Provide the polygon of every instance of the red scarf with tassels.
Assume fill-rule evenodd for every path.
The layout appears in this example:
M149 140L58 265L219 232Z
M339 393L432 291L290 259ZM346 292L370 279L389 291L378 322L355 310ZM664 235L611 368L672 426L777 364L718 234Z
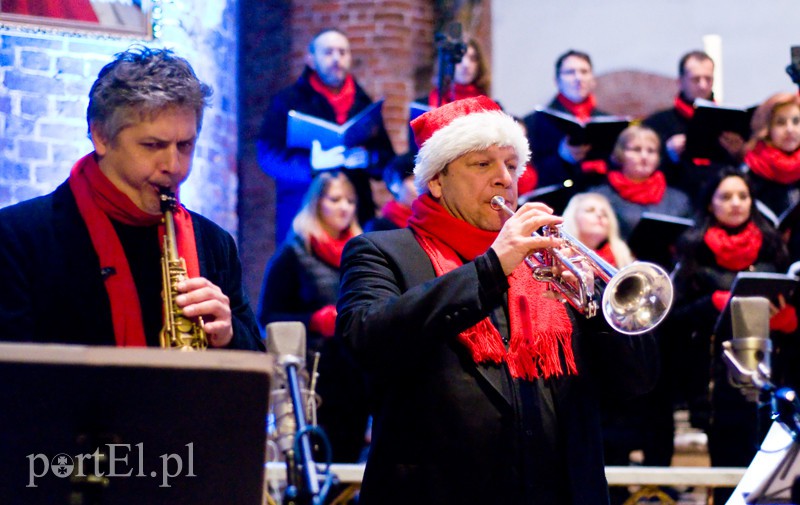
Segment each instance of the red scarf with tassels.
M792 184L800 180L800 149L789 154L763 141L759 141L753 149L745 154L744 161L753 172L766 179L783 184Z
M485 95L485 92L480 88L473 84L464 84L454 83L451 87L444 92L442 96L442 105L458 100ZM429 106L434 108L439 106L438 100L439 100L438 88L433 88L429 94L428 101Z
M569 113L573 115L578 119L582 121L588 120L591 116L596 106L596 97L591 93L583 102L575 103L561 93L559 93L556 98L565 108Z
M389 200L381 210L381 215L393 223L400 228L405 228L408 224L408 219L411 215L411 208L401 204L394 200Z
M635 181L628 178L620 171L613 171L608 174L608 181L612 188L625 200L640 205L652 205L661 202L666 190L666 180L663 172L656 170L651 176L644 180L640 181Z
M341 263L341 258L344 247L348 240L353 237L353 233L349 230L342 237L338 238L331 237L326 231L320 236L311 235L310 240L310 246L313 254L325 263L332 267L339 268Z
M356 90L354 80L351 74L347 76L340 90L335 91L324 84L316 72L312 72L309 78L309 82L312 88L323 96L329 102L335 113L336 122L340 125L345 123L348 118L348 114L354 103Z
M546 284L534 280L527 265L523 262L508 278L510 286L508 297L510 336L509 347L506 351L500 334L487 317L459 334L458 339L470 352L475 363L506 363L512 377L530 380L534 378L578 374L571 343L572 325L564 305L546 295ZM484 231L452 216L429 195L425 194L414 201L409 224L417 240L430 259L437 276L441 276L486 252L497 237L497 232ZM563 351L566 369L562 364L560 356Z
M110 301L114 334L117 346L146 346L146 340L137 290L125 253L110 219L129 225L140 226L152 226L161 222L163 216L150 214L141 210L102 173L94 157L94 153L90 153L78 161L72 169L68 182L77 204L80 214L87 226L91 240L98 257L101 268L113 273L105 278L104 282ZM178 251L185 261L188 277L197 277L200 273L194 233L191 217L182 205L178 205L173 213ZM162 223L159 227L159 242L163 242L164 228Z
M752 220L741 231L735 234L731 234L725 228L718 226L710 226L704 236L704 242L714 254L717 264L725 269L733 271L741 271L756 263L763 239L762 232Z

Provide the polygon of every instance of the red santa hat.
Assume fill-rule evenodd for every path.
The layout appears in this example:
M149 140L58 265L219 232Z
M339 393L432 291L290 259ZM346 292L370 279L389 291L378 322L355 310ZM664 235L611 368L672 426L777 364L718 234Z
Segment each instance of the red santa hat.
M418 117L410 123L419 149L414 170L415 184L420 194L428 192L427 183L445 168L447 164L469 152L487 149L492 146L513 147L518 156L517 176L521 176L530 157L529 144L522 128L512 117L502 111L501 107L486 96L481 96L454 101L432 110Z

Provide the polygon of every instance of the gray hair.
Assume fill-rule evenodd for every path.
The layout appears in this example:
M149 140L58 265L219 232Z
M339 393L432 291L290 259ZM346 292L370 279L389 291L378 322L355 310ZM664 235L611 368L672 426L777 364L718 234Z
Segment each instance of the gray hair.
M116 54L114 60L102 68L90 91L87 118L90 137L93 124L107 140L112 141L122 129L170 107L180 107L194 110L197 118L197 131L201 128L204 108L209 105L209 98L212 93L211 87L199 80L187 60L177 56L170 50L134 46L123 52Z

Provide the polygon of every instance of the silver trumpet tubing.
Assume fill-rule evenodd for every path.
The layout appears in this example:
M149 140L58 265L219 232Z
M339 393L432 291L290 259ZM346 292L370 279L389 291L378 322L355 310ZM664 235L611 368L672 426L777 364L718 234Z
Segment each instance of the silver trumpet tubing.
M597 315L598 303L594 280L599 279L605 284L599 304L605 319L614 330L627 335L636 335L652 330L664 320L670 310L673 299L673 287L668 274L661 266L646 262L635 262L621 269L617 269L601 258L595 252L558 226L543 228L543 235L533 232L532 237L552 236L561 239L563 246L556 248L547 248L526 257L525 261L532 271L533 277L538 281L546 282L550 288L558 291L565 300L588 319ZM494 196L491 201L492 208L512 215L516 212L508 206L503 196Z

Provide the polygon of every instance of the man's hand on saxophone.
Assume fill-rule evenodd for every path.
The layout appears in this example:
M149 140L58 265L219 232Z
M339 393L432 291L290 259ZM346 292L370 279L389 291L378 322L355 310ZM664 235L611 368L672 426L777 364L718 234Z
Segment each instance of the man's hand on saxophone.
M192 318L199 316L203 317L203 328L207 335L211 347L225 347L231 342L233 335L230 304L229 298L222 291L219 287L203 277L196 277L182 281L177 285L178 291L183 293L176 298L176 302L186 316Z

